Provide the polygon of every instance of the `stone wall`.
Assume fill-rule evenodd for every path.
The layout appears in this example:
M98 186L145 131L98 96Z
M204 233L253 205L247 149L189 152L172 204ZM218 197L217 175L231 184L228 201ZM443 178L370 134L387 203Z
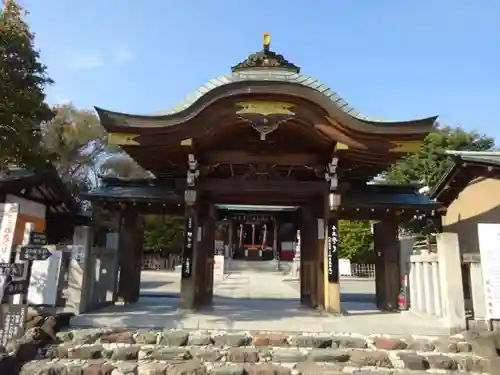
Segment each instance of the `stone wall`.
M488 358L488 353L478 351L485 346L477 345L477 338L467 340L461 335L444 338L428 337L410 337L366 336L343 334L307 334L291 335L278 333L220 332L189 332L180 330L146 331L87 329L56 334L60 343L50 345L40 352L36 360L24 363L21 374L26 375L44 374L59 375L161 375L165 374L182 375L202 375L206 374L223 375L314 375L324 374L335 375L356 373L366 375L372 374L387 375L391 373L414 374L425 372L446 373L490 373L490 368L496 359Z

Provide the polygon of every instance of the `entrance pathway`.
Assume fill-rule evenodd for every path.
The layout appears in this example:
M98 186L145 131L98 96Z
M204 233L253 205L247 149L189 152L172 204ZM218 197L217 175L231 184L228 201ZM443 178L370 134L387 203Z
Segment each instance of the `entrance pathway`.
M303 307L299 301L298 282L276 269L276 262L253 262L235 261L225 279L214 286L214 303L212 307L193 312L178 309L178 293L174 292L172 285L178 285L180 276L178 272L156 272L145 272L143 295L137 304L111 306L92 313L80 315L72 319L72 325L80 327L120 327L157 329L168 328L251 331L314 332L351 332L363 334L373 334L377 333L396 334L445 335L449 333L444 324L438 319L422 318L409 313L384 313L377 310L373 302L373 284L365 281L341 281L342 289L342 305L345 312L344 316L333 316Z

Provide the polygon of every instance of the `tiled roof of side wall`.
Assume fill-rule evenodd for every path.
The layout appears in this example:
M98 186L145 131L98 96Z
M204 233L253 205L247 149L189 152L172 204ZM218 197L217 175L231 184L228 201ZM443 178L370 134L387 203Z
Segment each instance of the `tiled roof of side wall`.
M353 108L335 92L331 90L328 86L322 83L318 80L309 76L305 75L287 72L281 72L261 70L234 73L226 75L223 75L209 81L187 96L182 102L168 110L158 112L153 115L171 115L182 111L188 108L210 91L216 88L233 83L248 81L258 81L283 82L301 85L313 89L329 98L335 104L345 112L351 116L363 120L370 121L375 121L374 119L360 115L359 111Z

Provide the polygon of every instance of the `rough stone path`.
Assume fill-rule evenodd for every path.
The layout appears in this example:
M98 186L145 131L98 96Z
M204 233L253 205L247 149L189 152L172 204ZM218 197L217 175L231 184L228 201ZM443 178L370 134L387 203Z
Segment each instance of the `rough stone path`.
M345 374L372 375L440 373L489 373L493 367L497 366L475 339L466 340L463 334L445 338L405 336L401 337L336 334L303 333L294 335L279 333L259 332L185 331L181 330L147 331L100 329L85 329L57 333L60 343L47 346L38 355L37 359L23 364L20 374L25 375L253 375L340 375Z

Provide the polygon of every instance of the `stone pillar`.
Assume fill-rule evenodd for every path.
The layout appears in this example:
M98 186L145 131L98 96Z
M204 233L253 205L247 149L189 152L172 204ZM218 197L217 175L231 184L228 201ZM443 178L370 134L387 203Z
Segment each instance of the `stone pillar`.
M398 236L398 225L396 219L390 219L374 224L374 244L376 256L376 297L378 309L388 311L393 311L398 309L398 297L401 290L400 261L400 256Z
M126 303L134 303L138 301L140 294L140 282L142 266L143 246L143 235L144 227L142 218L136 211L128 210L123 213L122 218L122 222L120 230L120 239L119 260L120 274L118 286L118 295Z
M410 273L410 264L411 256L413 252L413 246L415 242L415 237L404 237L399 240L399 249L400 253L399 257L400 269L400 274L401 286L403 290L406 301L406 305L408 309L410 299L410 279L409 281Z
M73 243L71 250L71 256L68 268L68 285L66 295L66 306L75 314L83 313L87 311L88 301L90 296L88 295L90 278L91 273L87 272L90 265L90 253L92 245L92 228L84 226L78 226L74 228Z
M463 282L461 268L461 261L458 237L456 233L445 232L437 235L437 251L439 263L439 276L441 288L442 303L444 319L452 332L460 332L466 329L465 303L463 289Z
M111 294L110 299L113 303L116 302L118 295L118 285L119 255L119 232L111 232L106 235L106 248L114 251L114 255L112 261L111 271L108 279L110 283L109 288L107 293Z
M486 302L484 288L483 274L481 265L480 261L478 262L470 262L470 279L471 293L472 303L473 307L474 319L478 320L482 320L486 319Z

